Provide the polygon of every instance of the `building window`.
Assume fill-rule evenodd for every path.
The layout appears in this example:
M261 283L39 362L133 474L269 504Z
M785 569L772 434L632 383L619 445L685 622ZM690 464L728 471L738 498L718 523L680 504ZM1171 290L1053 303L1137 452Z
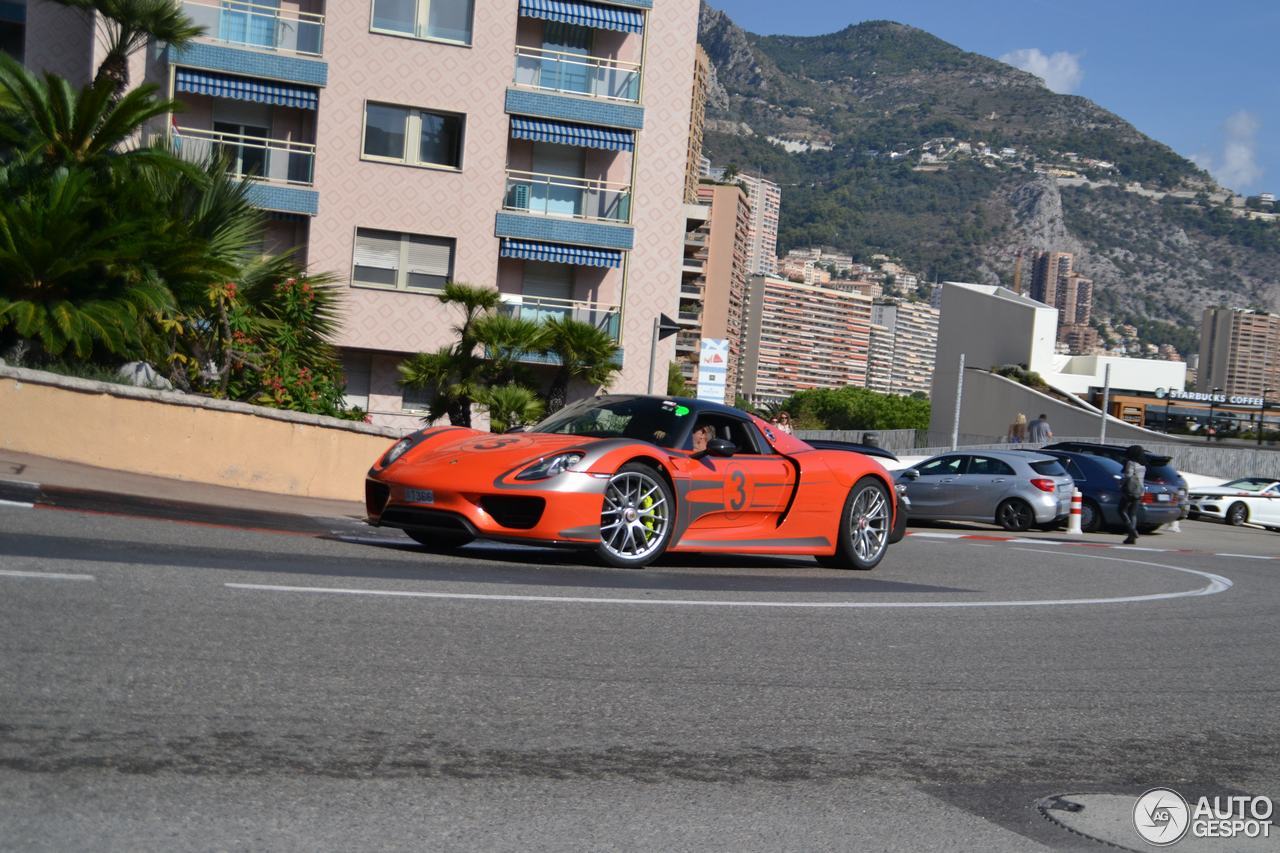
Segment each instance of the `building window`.
M393 33L416 38L438 40L470 45L471 39L473 0L373 0L371 29L376 32Z
M412 388L401 386L402 394L401 408L405 411L416 412L426 412L430 409L431 399L431 391L424 389Z
M385 159L412 165L438 166L457 169L461 167L462 140L464 117L456 114L441 113L369 102L366 106L363 154L367 158Z
M353 285L405 290L440 290L451 278L455 244L454 239L360 228L356 233L352 280Z
M372 362L370 353L350 351L342 351L341 356L342 369L345 383L344 398L346 405L350 408L359 407L367 412L369 408Z

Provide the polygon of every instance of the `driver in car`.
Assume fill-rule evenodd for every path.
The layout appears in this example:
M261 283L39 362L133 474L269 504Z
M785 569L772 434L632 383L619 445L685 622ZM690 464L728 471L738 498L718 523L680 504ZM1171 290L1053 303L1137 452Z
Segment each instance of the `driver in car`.
M714 428L709 424L704 424L695 428L692 437L692 451L696 453L705 451L708 446L709 440L715 436Z

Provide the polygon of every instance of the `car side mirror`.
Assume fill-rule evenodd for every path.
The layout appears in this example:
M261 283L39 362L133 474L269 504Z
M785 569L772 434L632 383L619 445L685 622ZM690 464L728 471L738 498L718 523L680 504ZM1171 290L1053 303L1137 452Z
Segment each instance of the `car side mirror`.
M723 458L731 457L736 453L737 447L734 443L726 439L718 438L711 438L708 442L707 447L703 450L695 452L691 455L691 459L700 459L708 455Z
M918 479L920 475L919 470L914 468L907 468L899 475L904 479L913 481Z
M720 438L711 438L708 443L708 453L713 456L726 458L731 457L737 452L737 446L732 441Z

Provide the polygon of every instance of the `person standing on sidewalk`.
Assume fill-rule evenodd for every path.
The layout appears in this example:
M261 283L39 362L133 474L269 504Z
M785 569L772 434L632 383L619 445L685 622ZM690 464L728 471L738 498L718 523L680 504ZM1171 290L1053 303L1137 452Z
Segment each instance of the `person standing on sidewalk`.
M1139 445L1131 445L1126 449L1122 476L1120 513L1128 531L1128 535L1123 544L1136 544L1138 535L1137 527L1139 510L1145 486L1145 467L1142 463L1147 458L1144 449Z
M1047 419L1047 414L1041 413L1038 418L1029 425L1028 434L1028 439L1031 443L1042 444L1046 443L1051 440L1053 436L1053 432Z

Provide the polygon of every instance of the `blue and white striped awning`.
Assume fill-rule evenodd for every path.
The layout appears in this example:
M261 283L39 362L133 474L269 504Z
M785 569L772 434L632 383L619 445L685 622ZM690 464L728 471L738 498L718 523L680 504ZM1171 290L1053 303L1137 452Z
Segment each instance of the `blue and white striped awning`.
M618 151L634 151L634 131L578 125L550 120L512 117L512 138Z
M275 81L258 80L206 71L179 67L176 71L175 88L179 92L250 101L297 108L315 110L318 106L318 89Z
M586 247L531 241L509 238L502 238L500 248L500 256L530 260L585 266L604 267L622 267L622 252L618 250Z
M640 11L573 0L519 0L519 15L574 24L596 29L606 29L639 33L643 31L643 15Z

